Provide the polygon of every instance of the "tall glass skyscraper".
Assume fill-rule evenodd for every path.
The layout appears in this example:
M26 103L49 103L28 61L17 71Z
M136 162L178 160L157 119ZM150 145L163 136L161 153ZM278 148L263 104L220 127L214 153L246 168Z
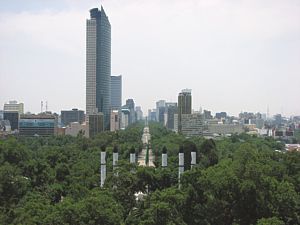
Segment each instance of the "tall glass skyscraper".
M105 129L109 129L110 113L110 109L111 105L110 100L110 96L111 92L110 87L111 65L111 26L107 16L102 6L101 5L101 10L94 8L90 10L90 19L87 20L86 41L86 111L87 115L95 114L100 112L104 114L104 125Z

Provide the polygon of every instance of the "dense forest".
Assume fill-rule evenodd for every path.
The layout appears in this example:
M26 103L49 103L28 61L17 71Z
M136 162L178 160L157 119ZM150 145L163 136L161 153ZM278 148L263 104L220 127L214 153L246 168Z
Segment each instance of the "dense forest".
M31 138L11 137L0 141L0 224L100 224L156 225L175 224L227 225L232 224L248 225L252 224L267 225L300 224L300 152L281 152L283 145L270 138L260 138L242 134L218 140L208 140L200 137L188 139L155 123L149 124L152 137L151 145L155 156L155 168L135 166L129 163L130 150L134 148L137 154L142 148L141 140L143 124L138 123L123 131L102 133L89 140L80 133L77 137L65 136L55 136L47 138L37 137ZM103 188L99 187L100 150L105 147L107 152L107 179ZM185 171L182 177L180 188L178 186L178 151L181 145L184 149ZM117 172L112 170L112 151L116 146L119 150L119 159ZM168 153L168 168L161 168L161 153L165 146ZM191 151L197 151L197 166L190 169ZM144 192L144 197L137 200L134 193Z

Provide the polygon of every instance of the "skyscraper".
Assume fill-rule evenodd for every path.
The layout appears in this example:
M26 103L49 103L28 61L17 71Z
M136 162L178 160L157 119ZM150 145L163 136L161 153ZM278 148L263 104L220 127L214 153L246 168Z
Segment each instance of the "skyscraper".
M183 113L184 114L191 114L192 108L192 101L191 90L189 89L184 89L180 94L179 92L178 99L178 129L180 133L182 131L182 127L181 122Z
M107 16L102 6L100 11L97 7L90 10L90 19L87 20L86 41L86 111L87 115L96 114L100 112L104 114L104 125L105 129L109 129L110 113L110 96L111 92L110 87L111 65L111 26Z
M135 106L134 100L132 99L127 99L126 101L126 105L130 111L129 120L129 124L132 124L136 122Z
M122 77L121 75L119 76L111 76L111 109L116 110L120 110L122 105Z

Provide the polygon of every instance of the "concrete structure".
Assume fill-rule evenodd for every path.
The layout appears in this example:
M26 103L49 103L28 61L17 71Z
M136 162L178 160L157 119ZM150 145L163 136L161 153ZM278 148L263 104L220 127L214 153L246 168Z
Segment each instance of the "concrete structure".
M85 120L84 116L84 112L83 110L79 110L75 108L71 110L62 110L61 113L61 120L62 126L66 126L70 125L71 122L79 122L77 123L82 124Z
M3 109L4 111L8 111L13 112L11 111L16 111L20 114L18 115L24 114L24 105L23 103L19 103L16 101L9 101L9 102L4 104L4 108Z
M106 153L105 148L102 148L101 150L100 167L100 187L103 187L106 179Z
M191 153L191 170L195 165L196 167L196 153L197 152L193 151Z
M120 110L122 105L122 76L120 75L118 76L111 76L111 109L114 110Z
M188 137L195 136L202 136L203 134L204 124L203 115L199 113L195 113L193 114L182 114L181 118L182 130L181 129L182 134Z
M179 92L178 99L178 131L181 132L182 132L182 115L185 114L191 114L192 112L192 102L191 89L184 89L180 94Z
M113 149L113 170L116 170L118 165L118 148L115 146Z
M174 114L174 129L173 129L177 134L178 132L178 114Z
M86 113L88 117L91 114L103 113L104 126L106 130L109 130L110 112L111 105L110 101L111 87L111 80L110 82L111 74L111 26L107 16L102 6L100 11L96 8L90 10L90 19L88 19L86 24L87 28L86 33Z
M167 167L167 151L166 147L163 147L162 154L162 167L165 168Z
M93 137L98 134L104 131L104 117L103 113L99 113L95 114L90 114L88 119L89 129L89 137Z
M120 129L120 120L119 111L117 110L113 110L111 111L110 120L110 131L115 131Z
M71 122L70 125L65 128L65 135L77 136L81 131L85 137L89 137L89 127L88 122L83 124L77 123L79 122Z
M56 118L54 115L46 114L41 114L37 115L22 115L20 116L19 125L19 135L22 136L50 136L55 134L56 122Z
M179 150L179 157L178 155L179 159L178 172L179 189L180 187L181 189L181 177L184 171L184 153L182 145Z
M19 112L17 111L4 111L3 118L4 120L8 120L10 123L11 129L12 131L20 129L19 128Z
M228 124L210 124L206 127L208 128L208 132L214 134L224 135L233 134L239 134L244 132L244 129L242 125Z

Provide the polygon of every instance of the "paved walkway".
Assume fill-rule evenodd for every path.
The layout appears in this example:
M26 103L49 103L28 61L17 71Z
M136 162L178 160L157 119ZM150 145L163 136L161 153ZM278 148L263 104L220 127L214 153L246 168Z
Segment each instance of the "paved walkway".
M150 140L151 140L151 136L149 132L149 128L150 127L146 126L143 131L142 140L144 147L141 152L138 156L138 162L140 166L146 166L154 167L153 159L154 159L152 152L152 149L149 149L149 162L147 166L145 161L146 160L147 146L148 145Z

